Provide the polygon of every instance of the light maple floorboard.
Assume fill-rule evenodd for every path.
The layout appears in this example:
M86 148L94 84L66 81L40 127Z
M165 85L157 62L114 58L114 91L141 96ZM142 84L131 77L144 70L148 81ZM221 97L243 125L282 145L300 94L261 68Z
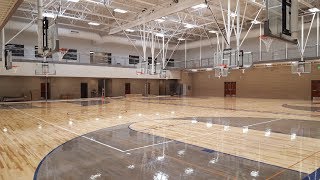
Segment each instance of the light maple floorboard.
M8 104L8 109L0 109L0 129L6 128L7 132L0 131L0 179L32 179L36 168L41 160L53 149L65 142L81 135L100 129L128 123L138 123L133 125L137 130L149 133L148 129L157 127L162 123L153 120L192 117L264 117L276 119L288 119L320 121L320 113L300 110L289 109L281 106L286 104L309 106L311 102L299 100L257 99L200 97L196 98L177 98L165 100L159 100L155 98L146 99L141 97L133 97L124 99L106 99L111 103L102 105L90 106L80 106L76 104L58 101L47 103L36 102L32 103L33 108L21 109L15 108L15 104ZM157 135L169 137L177 140L181 139L188 143L211 148L224 152L234 153L238 156L274 164L291 169L299 170L310 173L319 161L319 140L310 138L297 138L296 142L289 142L287 136L282 134L276 134L268 139L264 140L263 132L252 130L245 136L241 134L242 128L230 127L230 131L222 132L223 126L216 125L209 131L204 132L204 125L200 123L193 126L183 126L180 121L168 122L177 126L163 128L166 134L159 131ZM211 134L218 143L213 143L204 138L197 142L185 133L194 133L195 138L205 133ZM260 150L266 149L262 154L256 151L260 141ZM278 160L286 155L288 156L288 162ZM238 148L230 148L233 142L237 143ZM185 132L181 132L180 126L184 127ZM252 150L251 154L245 150ZM310 148L298 148L306 146ZM143 116L138 116L139 112Z

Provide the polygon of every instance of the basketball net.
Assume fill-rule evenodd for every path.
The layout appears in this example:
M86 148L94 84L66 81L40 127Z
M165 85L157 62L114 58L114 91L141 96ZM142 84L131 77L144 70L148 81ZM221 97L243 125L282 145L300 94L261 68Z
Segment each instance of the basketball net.
M265 44L266 48L266 51L269 52L271 45L274 39L268 36L263 35L259 37L261 41Z

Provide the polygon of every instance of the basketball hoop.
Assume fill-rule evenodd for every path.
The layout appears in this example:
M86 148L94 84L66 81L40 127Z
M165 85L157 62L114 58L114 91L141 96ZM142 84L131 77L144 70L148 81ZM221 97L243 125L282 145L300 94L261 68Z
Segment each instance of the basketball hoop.
M59 51L59 61L63 61L62 60L64 56L68 51L68 49L66 48L60 48Z
M137 76L144 74L142 71L136 71L136 75L139 75Z
M269 52L271 45L274 39L275 38L273 38L269 36L263 35L258 38L264 43L266 47L266 51Z
M228 68L228 65L226 64L221 64L217 66L221 69Z

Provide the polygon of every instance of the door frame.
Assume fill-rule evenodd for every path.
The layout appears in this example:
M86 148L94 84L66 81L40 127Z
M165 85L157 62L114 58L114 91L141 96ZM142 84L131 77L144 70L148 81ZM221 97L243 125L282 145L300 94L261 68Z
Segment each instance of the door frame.
M131 83L125 83L125 94L131 94ZM128 87L130 88L127 88Z
M88 83L81 83L80 86L80 98L88 98L88 94L89 92L88 87ZM83 95L83 87L82 89L83 85L87 86L86 87L86 93L85 97L81 96Z

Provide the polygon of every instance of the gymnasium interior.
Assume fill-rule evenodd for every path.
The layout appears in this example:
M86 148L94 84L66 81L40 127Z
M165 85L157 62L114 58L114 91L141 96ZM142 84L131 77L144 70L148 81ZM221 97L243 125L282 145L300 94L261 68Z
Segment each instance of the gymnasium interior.
M248 180L320 180L320 0L0 0L0 152L0 180L185 180L220 180L227 179Z

